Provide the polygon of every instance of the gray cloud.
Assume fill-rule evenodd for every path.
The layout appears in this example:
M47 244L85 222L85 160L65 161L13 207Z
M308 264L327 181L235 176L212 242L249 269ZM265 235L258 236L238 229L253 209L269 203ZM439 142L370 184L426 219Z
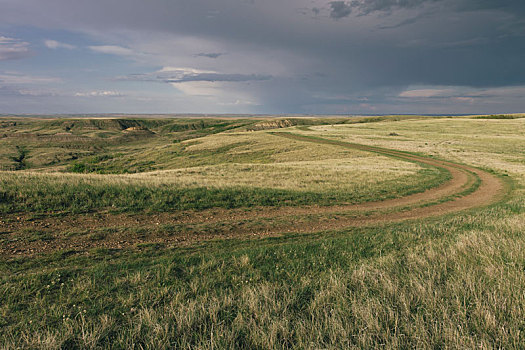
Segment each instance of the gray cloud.
M81 92L77 92L72 96L79 97L121 97L125 96L121 93L117 91L109 90L94 90L96 91Z
M128 48L123 47L116 45L100 45L98 46L89 46L89 49L96 52L100 53L116 55L123 56L131 56L136 54L134 51Z
M426 3L430 3L437 2L443 0L363 0L361 1L353 1L353 6L358 8L361 14L368 14L377 11L391 11L396 8L406 8L404 9L414 8L422 5Z
M172 83L177 83L197 81L218 82L234 82L257 81L268 80L272 77L267 75L249 74L231 74L209 73L202 73L198 74L194 74L181 77L174 76L164 79L165 82Z
M330 17L336 19L347 17L355 11L360 15L367 15L376 12L386 12L390 13L397 9L413 9L424 5L448 1L444 0L352 0L350 1L332 1L328 3L330 10ZM507 11L513 13L516 11L525 12L525 3L518 0L504 0L500 1L486 0L457 0L453 2L449 0L447 5L456 11L470 11L493 10ZM410 24L415 22L420 16L416 16L406 20L401 24ZM317 14L321 11L315 6L312 11Z
M300 112L347 111L340 106L359 109L364 102L355 97L366 91L368 104L384 106L384 112L413 108L416 114L423 105L410 104L398 94L415 85L431 89L436 86L464 86L476 89L525 85L525 2L521 0L355 0L340 1L320 0L270 0L249 2L234 0L150 1L146 2L122 0L102 1L47 0L45 4L40 0L1 0L0 22L6 26L56 30L88 34L92 51L115 55L123 62L121 73L133 72L145 73L127 76L125 80L157 81L170 83L201 82L241 82L258 81L258 84L223 84L234 95L235 86L242 86L244 92L258 102L260 112ZM146 73L171 65L178 67L195 67L194 71ZM168 95L174 90L170 87L157 86L152 89ZM98 90L100 86L77 87L71 91ZM209 59L222 52L228 52L228 59ZM525 106L523 101L516 99L507 106ZM99 55L100 62L117 58L110 55ZM455 104L437 107L453 109ZM141 52L148 53L148 57L138 57ZM199 101L189 107L203 105Z
M0 96L19 97L54 97L63 96L64 94L57 91L53 89L32 87L26 88L14 86L6 85L4 86L0 85Z
M141 74L134 74L123 77L119 77L118 80L145 81L171 83L200 82L235 82L258 81L268 80L272 77L268 75L252 74L221 73L184 68L169 68L169 67L153 73Z
M333 1L329 3L330 9L330 17L334 19L340 19L346 17L347 17L351 14L352 10L352 6L349 2L343 1Z
M194 55L197 57L203 57L215 59L219 57L224 55L224 53L199 53Z
M20 91L20 89L15 88L8 86L1 86L0 84L0 96L9 97L14 97L23 96L23 95Z
M419 7L425 4L438 2L443 0L352 0L350 1L332 1L328 3L330 12L330 17L337 20L342 18L349 17L355 10L359 16L367 15L374 12L391 12L396 9L407 9ZM319 14L321 10L317 7L313 7L312 10L315 14ZM415 17L404 21L410 21L412 22L419 17Z
M455 12L486 11L494 10L506 12L513 14L519 13L523 14L525 11L525 2L518 0L502 0L498 1L490 0L457 0L453 1L447 0L353 0L350 6L359 10L360 14L369 14L378 11L390 12L396 9L411 9L435 3L445 3L446 8L450 11ZM443 9L438 9L438 11L443 11Z

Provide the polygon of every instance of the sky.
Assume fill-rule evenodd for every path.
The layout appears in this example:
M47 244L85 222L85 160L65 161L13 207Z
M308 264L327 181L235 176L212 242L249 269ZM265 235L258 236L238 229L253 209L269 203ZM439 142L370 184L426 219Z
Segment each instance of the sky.
M284 113L317 114L481 114L525 112L525 0L359 0L341 1L305 0L0 0L0 113L33 114L67 113L233 113L275 114Z

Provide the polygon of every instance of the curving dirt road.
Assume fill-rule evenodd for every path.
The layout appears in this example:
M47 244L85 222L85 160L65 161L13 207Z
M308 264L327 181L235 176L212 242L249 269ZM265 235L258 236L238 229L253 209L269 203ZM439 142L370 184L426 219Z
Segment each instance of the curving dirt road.
M303 233L362 226L442 215L491 204L501 199L505 194L505 186L499 178L485 171L469 166L408 153L395 150L280 132L275 132L271 134L301 141L329 144L376 153L443 169L450 173L450 180L437 187L400 198L352 205L292 207L274 208L263 207L247 211L243 209L213 209L196 212L191 210L187 212L131 215L123 214L97 214L75 215L59 218L44 218L35 220L22 217L8 219L4 229L12 239L4 239L0 245L0 255L29 255L63 249L82 251L97 247L112 248L122 248L141 243L158 243L176 245L217 238L246 237L257 237L280 234L288 232ZM103 228L115 228L114 232L97 240L88 234L67 237L58 233L83 230L87 232ZM53 239L41 241L16 240L17 235L32 229L54 235ZM130 235L128 229L135 229L140 226L155 233L140 235ZM153 229L157 226L161 227L170 226L169 232L161 233Z

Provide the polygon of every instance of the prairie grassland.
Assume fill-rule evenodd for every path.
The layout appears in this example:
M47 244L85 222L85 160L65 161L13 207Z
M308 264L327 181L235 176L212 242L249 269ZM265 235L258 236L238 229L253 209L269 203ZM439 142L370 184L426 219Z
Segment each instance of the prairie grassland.
M207 349L240 348L248 349L323 348L525 348L525 338L525 181L522 120L484 120L463 118L428 119L336 126L322 126L292 131L429 154L486 168L506 176L513 190L504 200L491 206L431 219L300 235L292 234L255 240L219 240L168 249L158 244L141 244L131 249L113 250L101 248L87 252L63 251L31 257L1 258L0 264L0 343L6 348L160 348ZM387 136L393 132L401 136Z
M159 246L138 246L135 251L115 252L100 249L82 257L66 252L43 257L3 262L2 305L2 343L8 347L95 347L198 348L280 348L299 347L310 348L373 347L377 346L431 348L436 346L460 348L483 347L521 348L524 343L522 332L525 298L519 291L525 288L523 273L524 251L522 235L524 227L523 204L515 201L483 211L429 222L333 232L297 237L292 236L255 242L230 241L211 243L191 249L162 250Z
M311 126L308 133L298 128L297 132L320 135L358 143L374 145L437 156L447 159L476 166L506 171L519 175L525 173L525 149L523 136L525 132L525 118L507 119L486 119L462 117L455 118L433 118L422 120L371 123L366 124ZM393 132L398 136L389 136Z
M282 163L278 165L237 164L193 168L128 175L103 175L50 173L10 172L0 173L0 213L19 212L34 213L67 212L77 213L110 209L114 211L162 211L196 209L203 209L215 207L235 208L240 207L298 205L356 203L398 197L435 187L447 178L447 174L437 169L420 167L412 163L398 161L383 157L373 157L349 161L341 161L335 166L328 161L312 162ZM362 164L362 171L355 170Z
M395 187L393 181L406 182L409 178L417 181L422 181L421 175L432 176L432 170L423 171L421 167L413 163L403 162L382 156L374 156L345 159L328 159L317 161L302 161L265 164L241 164L235 163L161 171L129 175L128 178L151 183L165 183L188 187L202 186L219 187L243 186L256 187L266 187L282 189L320 191L341 191L354 192L359 187L363 191L374 191L374 184L389 182L388 187Z
M17 157L20 149L26 150L25 168L29 169L62 170L74 161L84 165L89 172L121 173L152 170L153 166L162 167L160 159L165 149L170 155L174 151L165 147L186 140L196 139L209 135L254 124L255 120L177 119L70 119L56 118L52 119L30 118L0 118L0 146L4 152L0 153L0 170L14 170L13 157ZM153 160L146 157L152 154L156 157Z
M72 212L76 213L110 209L114 211L163 211L220 207L228 208L262 206L352 203L398 197L436 186L447 179L447 174L439 170L396 159L330 145L322 145L288 140L263 132L233 132L207 136L174 144L161 139L136 141L102 154L69 161L67 167L82 165L107 170L124 169L124 164L133 158L160 170L128 174L79 174L65 173L52 166L31 168L29 159L23 171L0 172L0 212ZM45 144L39 147L25 145L31 153L42 153L47 148ZM108 156L117 152L122 156Z

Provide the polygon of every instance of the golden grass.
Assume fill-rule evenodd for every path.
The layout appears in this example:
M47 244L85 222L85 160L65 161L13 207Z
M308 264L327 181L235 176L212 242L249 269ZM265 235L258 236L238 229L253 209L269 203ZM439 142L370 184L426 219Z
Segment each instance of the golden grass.
M187 151L194 152L202 152L204 151L213 152L220 148L235 145L239 145L226 152L235 157L244 154L263 154L268 156L272 163L306 161L329 159L343 159L374 156L368 153L355 150L350 150L332 145L310 145L300 141L288 140L269 134L263 130L256 132L240 132L212 135L202 138L198 142L192 141L188 141L182 144L190 144L186 148Z
M359 188L371 190L373 185L386 181L408 181L409 178L417 182L419 166L415 164L378 156L345 159L327 159L318 161L288 162L265 164L223 164L215 166L205 166L128 175L121 177L133 181L151 184L171 184L184 187L207 186L220 188L234 186L242 186L314 191L337 190L342 191Z
M508 120L457 118L449 118L429 119L405 121L391 121L362 124L314 126L310 128L312 132L297 129L293 131L308 134L316 134L323 137L334 138L347 141L433 155L447 159L476 166L490 168L508 172L517 175L521 182L521 175L525 173L524 149L525 119L512 119ZM390 132L394 132L400 136L389 136Z
M422 168L414 163L405 162L382 156L371 156L347 159L328 159L317 161L289 162L266 164L225 164L158 171L135 174L109 175L89 174L47 173L26 171L22 172L0 172L0 180L7 181L15 177L19 179L31 179L37 187L39 183L72 184L76 183L115 185L136 185L152 187L170 185L184 187L214 187L221 188L237 186L273 188L295 190L319 191L373 186L386 181L406 181L410 178L412 182L417 182L418 172Z

